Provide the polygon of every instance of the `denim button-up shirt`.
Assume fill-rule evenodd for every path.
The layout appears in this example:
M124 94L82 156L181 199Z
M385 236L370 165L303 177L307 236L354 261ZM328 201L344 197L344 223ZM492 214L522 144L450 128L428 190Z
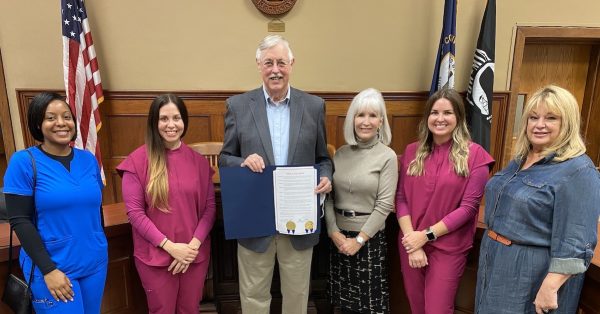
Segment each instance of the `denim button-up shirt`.
M584 155L561 162L552 161L554 154L541 160L526 170L519 170L520 164L514 160L504 169L495 174L486 186L485 195L486 202L485 221L489 228L519 244L550 248L550 272L572 274L584 272L590 264L597 239L597 226L600 213L600 175L589 158Z

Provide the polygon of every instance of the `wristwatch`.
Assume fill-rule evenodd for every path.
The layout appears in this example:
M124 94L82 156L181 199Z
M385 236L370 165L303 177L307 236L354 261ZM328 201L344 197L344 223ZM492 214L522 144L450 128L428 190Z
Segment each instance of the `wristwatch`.
M428 241L434 241L438 238L437 237L431 228L432 227L430 227L426 229L426 234Z
M359 243L361 246L365 244L365 240L362 236L358 235L355 239L357 243Z

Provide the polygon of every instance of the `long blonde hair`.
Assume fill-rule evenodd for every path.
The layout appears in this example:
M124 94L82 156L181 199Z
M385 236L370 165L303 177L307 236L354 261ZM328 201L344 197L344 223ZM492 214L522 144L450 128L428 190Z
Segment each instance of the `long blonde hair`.
M150 200L150 206L158 209L163 212L169 212L168 197L169 188L168 183L168 171L166 159L166 147L160 134L158 129L159 115L160 110L163 106L171 103L175 105L178 109L184 124L184 129L182 133L182 138L187 131L188 121L188 114L184 103L178 96L171 94L164 94L155 98L152 103L149 110L147 123L146 140L145 138L148 160L148 182L146 188L146 192L149 196Z
M468 146L471 138L466 123L466 115L463 101L461 96L453 89L441 89L432 95L428 100L425 106L422 118L419 124L419 142L415 158L409 164L407 174L413 176L420 176L424 174L424 167L425 159L431 154L433 147L433 136L428 126L428 119L434 104L440 99L447 99L452 105L457 122L456 126L452 133L452 145L449 157L454 166L454 170L457 175L465 177L469 175L468 162L468 157L469 153Z
M580 133L580 116L579 107L575 98L569 91L560 87L553 85L548 85L535 92L528 101L523 111L521 119L521 128L519 132L515 146L515 158L520 160L526 158L532 147L527 135L527 130L528 120L531 112L542 106L546 107L548 111L560 117L561 123L559 134L552 144L543 150L541 155L545 157L552 153L556 154L554 158L555 161L562 161L582 155L586 152L586 147Z

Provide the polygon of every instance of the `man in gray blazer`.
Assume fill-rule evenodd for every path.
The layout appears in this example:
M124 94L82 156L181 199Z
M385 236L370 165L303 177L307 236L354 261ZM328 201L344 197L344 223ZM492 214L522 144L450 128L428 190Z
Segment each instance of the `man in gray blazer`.
M262 40L256 52L256 61L263 80L262 87L227 99L226 107L224 144L219 159L219 167L246 167L255 172L262 172L266 165L320 165L320 180L314 193L326 193L331 192L332 163L327 150L324 99L290 87L289 78L294 62L294 58L288 42L280 35L269 35ZM281 291L283 298L282 313L307 313L307 306L313 245L318 244L319 234L314 234L298 236L278 234L274 236L242 239L238 239L238 260L240 295L243 313L259 314L269 312L271 298L270 289L275 262L277 258L281 280Z

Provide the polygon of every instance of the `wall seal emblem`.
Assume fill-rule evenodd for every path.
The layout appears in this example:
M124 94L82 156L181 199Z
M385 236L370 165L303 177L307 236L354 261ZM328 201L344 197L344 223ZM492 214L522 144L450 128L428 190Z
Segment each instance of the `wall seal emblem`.
M268 16L273 16L271 17L280 16L287 13L292 9L296 2L296 0L252 0L252 1L256 8L264 14Z

